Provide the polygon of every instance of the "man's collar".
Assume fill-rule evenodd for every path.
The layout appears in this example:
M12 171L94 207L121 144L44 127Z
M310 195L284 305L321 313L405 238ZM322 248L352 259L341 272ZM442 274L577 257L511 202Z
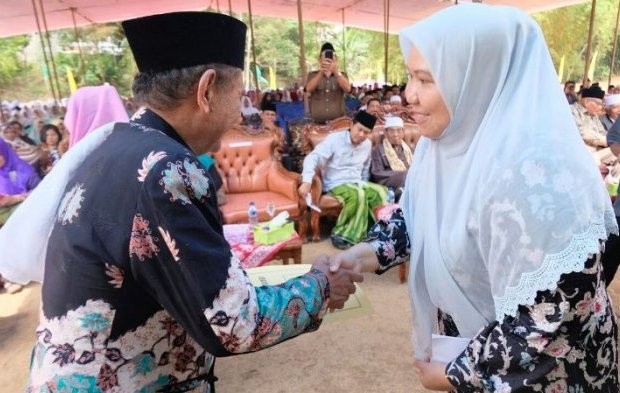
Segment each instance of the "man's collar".
M149 128L160 131L181 144L191 150L187 144L180 136L173 127L160 116L153 111L147 108L142 108L134 114L130 120L130 124Z

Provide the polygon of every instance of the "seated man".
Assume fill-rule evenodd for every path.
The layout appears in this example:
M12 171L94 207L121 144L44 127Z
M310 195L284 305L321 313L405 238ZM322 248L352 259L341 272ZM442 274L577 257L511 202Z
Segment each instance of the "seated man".
M580 101L571 106L571 110L574 117L582 138L586 144L588 149L591 153L597 165L604 163L606 164L616 160L607 146L606 136L607 132L599 117L604 113L603 99L606 93L598 86L593 85L592 87L582 89Z
M620 94L610 94L605 96L604 101L605 113L599 117L606 131L610 132L609 131L615 122L618 117L620 113Z
M403 121L400 117L390 116L386 118L383 142L373 147L371 155L370 180L374 182L394 189L396 201L400 198L404 186L407 173L412 161L412 149L403 141L404 133L404 126Z
M333 229L331 239L334 246L340 249L347 248L363 239L368 228L369 218L373 213L374 208L385 203L387 198L387 190L382 186L368 182L370 164L371 142L367 139L376 122L377 118L364 111L359 111L355 117L350 130L335 132L327 136L304 160L302 176L302 184L299 189L300 196L305 197L310 191L312 179L317 169L320 169L323 182L323 192L330 192L343 204L343 208Z

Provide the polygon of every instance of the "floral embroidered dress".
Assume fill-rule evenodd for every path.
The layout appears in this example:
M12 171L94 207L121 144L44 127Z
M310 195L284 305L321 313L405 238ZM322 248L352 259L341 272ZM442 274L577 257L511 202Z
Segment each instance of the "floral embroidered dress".
M516 317L507 316L501 323L496 321L482 327L460 356L446 366L446 375L457 391L462 393L477 392L511 393L516 392L571 393L616 393L620 391L618 376L617 327L609 297L607 293L599 254L586 262L584 271L563 275L555 290L539 292L534 304L530 306L520 306ZM375 250L381 266L377 273L382 273L391 267L408 259L410 246L402 211L397 209L388 222L378 221L370 232L367 241ZM459 336L458 329L449 316L440 312L438 327L438 333L454 336Z
M214 357L259 350L276 344L299 334L317 329L326 310L330 287L324 274L314 270L303 276L274 287L253 287L224 238L212 181L195 156L166 122L151 111L144 111L129 123L119 123L105 142L90 155L67 186L50 239L46 260L42 307L27 390L31 392L105 392L206 391L214 379L212 369Z

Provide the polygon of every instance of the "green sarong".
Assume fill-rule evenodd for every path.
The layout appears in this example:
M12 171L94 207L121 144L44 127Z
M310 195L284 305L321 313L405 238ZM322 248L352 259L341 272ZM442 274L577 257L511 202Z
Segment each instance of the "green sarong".
M335 187L328 192L333 195L341 202L343 208L332 231L332 236L336 236L350 243L355 244L359 242L365 238L370 223L374 222L374 208L381 205L385 204L387 200L387 188L381 185L369 182L365 182L360 185L353 183L343 184Z

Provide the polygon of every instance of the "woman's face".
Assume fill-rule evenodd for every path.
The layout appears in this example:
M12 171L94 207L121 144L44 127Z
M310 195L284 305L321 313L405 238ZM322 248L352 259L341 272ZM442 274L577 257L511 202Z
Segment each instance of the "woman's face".
M52 129L48 129L47 131L46 129L45 140L47 145L52 147L56 147L59 143L59 139L57 133L53 130Z
M409 108L411 115L419 127L420 131L422 135L431 139L438 139L449 124L450 120L450 113L444 101L438 86L435 82L426 61L415 47L412 47L410 55L407 63L410 78L405 91L406 100L410 104Z

